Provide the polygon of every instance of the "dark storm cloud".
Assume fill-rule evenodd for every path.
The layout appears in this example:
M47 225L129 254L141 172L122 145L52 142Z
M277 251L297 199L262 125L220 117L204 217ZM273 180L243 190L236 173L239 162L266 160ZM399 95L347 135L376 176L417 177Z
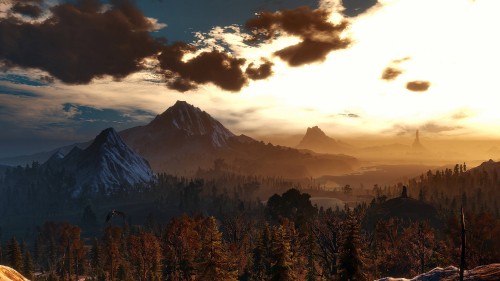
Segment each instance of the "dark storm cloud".
M312 9L309 7L301 7L293 10L284 10L276 12L261 12L257 17L247 21L246 27L251 30L254 35L255 39L263 38L267 40L273 39L276 35L285 33L286 34L299 37L302 41L297 44L275 52L275 55L285 61L291 66L298 66L315 62L326 60L326 55L332 51L347 48L351 42L350 39L342 38L341 33L349 26L346 21L336 24L329 21L330 12L319 9Z
M225 53L217 51L203 52L195 57L185 62L181 60L185 54L195 51L194 47L183 43L177 43L173 45L164 47L161 54L159 55L160 67L165 70L164 75L168 83L169 87L181 91L186 91L195 88L197 84L204 84L210 82L228 91L237 91L247 84L248 80L241 68L246 60L233 57Z
M273 73L272 69L273 63L269 61L264 61L261 65L257 67L252 63L248 66L245 72L245 73L250 79L255 80L260 80L265 79L271 76Z
M41 14L42 13L42 9L37 5L31 3L19 2L18 2L14 4L14 5L11 9L12 12L20 14L34 18L38 18Z
M399 69L392 67L387 67L383 72L381 78L382 79L388 81L392 81L396 79L397 77L403 73L403 71Z
M424 81L418 80L416 81L412 81L407 83L406 88L411 91L420 92L422 92L427 91L431 84L429 81Z
M217 50L202 52L184 62L184 55L192 55L197 52L196 47L183 43L167 44L165 39L153 38L150 34L156 27L129 1L111 1L110 6L103 6L102 2L91 0L82 0L75 3L64 3L50 8L51 16L41 23L34 24L11 17L0 19L0 60L5 68L17 66L27 68L37 68L47 71L51 76L69 84L88 84L95 78L110 76L118 80L131 74L148 68L143 62L145 58L158 58L160 71L168 87L182 92L196 88L199 84L212 83L227 91L239 91L251 80L264 79L272 74L272 64L266 61L258 67L251 63L244 73L245 60ZM42 1L21 1L15 5L41 5ZM45 80L50 81L49 76Z
M119 79L142 69L141 60L156 53L159 48L158 43L147 33L155 28L153 24L145 18L143 14L127 1L113 1L113 7L101 13L102 6L98 1L80 1L76 4L61 4L51 8L52 16L40 24L34 24L22 22L12 17L0 20L0 57L5 63L23 67L43 69L63 82L73 84L83 84L88 83L95 77L100 77L107 75Z

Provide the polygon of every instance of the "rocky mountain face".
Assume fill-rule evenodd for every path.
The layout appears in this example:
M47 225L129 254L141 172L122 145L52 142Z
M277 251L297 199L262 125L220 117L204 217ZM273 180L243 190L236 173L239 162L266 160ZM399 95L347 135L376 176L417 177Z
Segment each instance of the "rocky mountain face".
M121 138L113 128L108 128L100 133L91 144L88 148L82 149L75 146L69 153L65 155L61 152L57 152L46 162L39 168L46 173L51 173L62 172L66 175L70 175L74 180L73 189L71 193L73 197L77 197L83 194L93 194L98 192L108 194L116 189L121 188L133 187L137 185L146 185L154 180L154 174L147 161L132 150Z
M297 146L297 148L302 149L308 149L316 152L323 153L333 153L331 154L345 153L353 150L353 147L348 144L338 140L336 140L326 135L318 126L317 126L307 128L306 133L300 142Z
M349 171L358 165L356 158L345 156L319 156L309 152L303 153L295 149L268 144L264 144L244 135L237 136L208 114L200 109L183 101L178 101L147 125L132 128L125 130L120 133L126 143L150 162L153 169L157 172L191 176L201 169L209 169L214 167L214 162L219 159L224 160L225 167L231 171L246 174L279 175L286 177L293 177L314 176Z

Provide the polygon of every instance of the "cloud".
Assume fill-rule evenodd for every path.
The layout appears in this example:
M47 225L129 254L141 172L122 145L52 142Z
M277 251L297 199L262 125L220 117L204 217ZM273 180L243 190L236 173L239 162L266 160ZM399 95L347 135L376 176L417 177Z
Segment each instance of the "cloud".
M397 77L403 73L403 71L397 68L391 67L387 67L382 74L381 78L382 80L391 81L395 80Z
M30 4L32 3L17 2L11 9L12 12L16 13L33 18L37 18L42 14L42 10L38 5Z
M334 23L330 21L331 12L323 9L312 9L309 7L300 7L292 10L284 10L276 12L264 12L260 13L254 18L247 21L246 26L253 33L255 41L258 39L273 40L276 36L284 34L300 38L300 42L277 51L273 54L287 62L291 66L298 66L311 63L324 61L329 53L335 50L344 49L351 45L351 40L342 36L348 26L348 22L344 20L339 23Z
M169 88L183 92L197 88L201 84L213 83L222 89L235 92L241 90L251 80L265 79L272 74L272 62L266 61L256 67L254 62L247 65L247 60L234 56L220 48L200 50L193 45L181 42L167 45L166 39L153 38L149 33L165 26L154 19L148 18L129 1L114 1L105 5L98 1L88 0L80 0L76 4L66 3L50 7L50 17L38 23L23 21L16 17L10 16L0 19L0 60L7 69L17 66L24 68L34 68L44 70L50 75L67 84L88 84L94 79L109 76L116 80L120 80L130 75L144 70L153 71L160 75ZM38 7L30 2L19 2L13 7L30 5Z
M431 84L429 81L415 80L417 81L412 81L407 83L406 86L407 89L411 91L418 92L423 92L428 90Z
M438 133L452 131L463 128L460 126L455 126L443 125L433 122L429 122L420 127L421 130L433 133Z
M168 82L169 87L181 91L185 91L196 88L196 84L204 84L210 82L228 91L238 91L249 82L241 68L245 62L245 59L236 58L222 52L215 50L208 52L203 52L188 61L183 61L183 58L186 53L195 52L195 47L183 43L179 43L164 48L158 58L160 63L160 67L165 70L164 75Z
M273 73L272 69L273 63L269 61L264 61L260 66L256 67L255 68L254 63L250 63L245 72L248 77L253 80L258 80L265 79L271 76Z
M38 68L46 71L51 75L66 83L75 84L87 84L94 78L108 75L118 79L123 78L132 73L143 69L142 59L156 53L159 49L159 43L147 33L154 29L154 25L144 17L140 11L127 1L114 1L112 7L102 12L102 6L98 1L83 0L75 4L61 4L51 8L52 15L40 24L33 24L21 21L13 17L4 18L0 22L0 58L8 65L15 65L27 68Z

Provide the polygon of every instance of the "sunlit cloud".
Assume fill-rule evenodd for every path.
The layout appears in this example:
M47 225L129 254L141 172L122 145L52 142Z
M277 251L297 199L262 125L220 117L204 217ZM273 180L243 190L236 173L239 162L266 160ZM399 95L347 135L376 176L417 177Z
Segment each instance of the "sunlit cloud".
M285 33L270 41L252 45L248 41L249 31L240 26L217 27L205 34L199 33L196 45L200 52L215 49L246 60L241 67L243 72L253 63L250 69L257 69L265 58L272 66L272 76L256 81L250 81L238 93L229 93L212 84L205 84L182 93L166 88L160 76L146 70L132 74L118 82L108 78L96 79L88 85L67 85L57 82L42 86L9 84L9 88L35 93L37 97L23 97L12 95L0 95L0 102L13 117L3 116L21 121L22 126L40 126L44 124L68 121L75 112L64 112L62 105L68 103L100 109L114 109L136 120L147 122L147 115L136 114L137 109L158 115L178 100L185 100L201 108L220 120L237 134L300 133L307 127L316 125L338 137L364 134L395 135L402 131L397 128L403 123L406 128L427 130L429 134L445 136L500 136L500 116L492 99L500 93L500 87L497 82L500 42L496 37L500 19L496 14L500 7L500 2L493 0L382 0L363 14L349 19L349 25L345 32L353 41L348 48L330 52L322 62L292 68L273 53L299 43L301 39ZM322 7L331 11L331 20L336 21L343 19L337 1L322 1ZM406 86L415 81L427 81L429 85L424 92L409 91ZM35 70L23 70L26 76L43 77L47 73ZM383 75L389 67L392 71L384 80ZM251 75L259 76L258 70Z

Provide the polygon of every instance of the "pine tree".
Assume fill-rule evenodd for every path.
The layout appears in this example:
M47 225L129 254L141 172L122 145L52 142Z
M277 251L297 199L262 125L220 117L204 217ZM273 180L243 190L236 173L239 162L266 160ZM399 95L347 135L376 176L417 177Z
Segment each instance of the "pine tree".
M33 275L34 269L33 260L30 251L26 251L25 253L24 264L24 268L23 273L26 278L30 280L33 280Z
M251 280L268 280L270 276L271 272L272 250L272 240L270 228L267 222L263 227L262 232L257 242L257 245L254 250L253 253L252 267L250 277Z
M20 272L24 271L23 270L23 259L22 254L19 243L17 241L14 237L9 241L7 248L8 253L9 265L14 269Z
M274 262L271 269L272 275L271 281L288 281L297 280L295 273L293 270L292 265L293 264L291 251L290 250L290 240L287 236L285 231L282 225L281 225L274 229L272 245L274 256Z
M340 265L340 280L364 280L366 279L363 273L363 266L364 266L360 242L359 224L356 218L354 218L350 213L346 223L346 231L343 244L341 249L339 267Z
M204 222L204 226L201 234L201 239L202 245L198 261L197 273L196 280L217 281L228 281L237 280L237 271L232 270L233 266L227 254L226 248L222 243L222 235L217 226L217 223L214 217L209 217Z

